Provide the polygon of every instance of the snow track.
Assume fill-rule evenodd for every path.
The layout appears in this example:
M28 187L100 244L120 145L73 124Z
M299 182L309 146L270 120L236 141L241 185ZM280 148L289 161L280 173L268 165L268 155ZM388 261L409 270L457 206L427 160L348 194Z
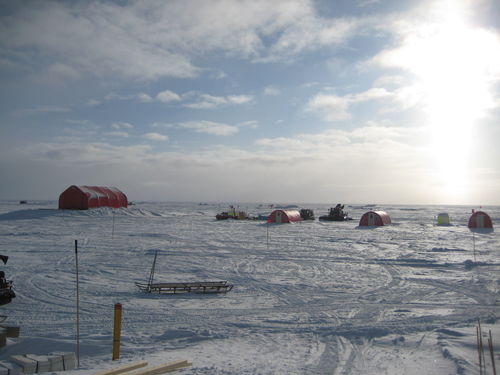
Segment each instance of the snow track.
M6 270L8 278L13 279L17 296L11 304L2 307L2 313L9 315L9 323L21 325L25 342L43 342L58 349L75 335L75 266L74 239L79 243L81 329L84 370L96 366L109 357L112 329L113 303L121 302L124 308L122 354L123 358L164 361L165 357L197 359L189 373L196 374L319 374L412 373L411 366L425 357L432 358L436 365L425 367L428 375L474 369L475 323L479 317L494 330L500 314L499 287L500 283L499 236L496 232L475 236L477 262L473 262L472 235L465 226L468 216L465 207L386 207L395 225L381 228L359 229L356 221L340 223L306 222L288 225L269 225L253 221L216 221L214 217L222 206L187 204L142 204L129 209L102 209L85 212L60 211L43 207L27 210L8 211L0 206L0 253L10 257ZM136 289L134 282L147 280L155 251L159 251L155 281L227 280L236 287L225 295L144 295ZM455 226L443 228L432 225L436 212L449 211ZM11 345L0 358L23 348L21 341ZM500 207L486 209L498 223ZM364 212L361 208L349 210L357 218ZM328 206L313 207L317 214L327 211ZM446 334L460 329L462 337Z

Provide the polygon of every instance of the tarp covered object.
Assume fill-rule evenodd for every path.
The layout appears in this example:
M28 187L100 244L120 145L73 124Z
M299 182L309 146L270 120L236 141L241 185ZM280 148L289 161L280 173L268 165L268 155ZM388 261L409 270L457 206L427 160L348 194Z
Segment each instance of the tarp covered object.
M386 212L382 211L367 211L361 218L359 224L359 226L381 226L391 224L391 220L389 216Z
M275 210L269 215L268 220L269 223L285 223L296 222L304 220L301 216L299 211L298 210L286 209L277 209L279 210Z
M468 223L468 227L471 228L493 228L493 224L491 219L489 215L486 213L482 211L475 211L470 217Z
M80 186L72 185L59 195L59 209L69 209L82 210L100 207L111 207L116 208L128 206L128 199L126 195L118 189L114 187L90 186Z

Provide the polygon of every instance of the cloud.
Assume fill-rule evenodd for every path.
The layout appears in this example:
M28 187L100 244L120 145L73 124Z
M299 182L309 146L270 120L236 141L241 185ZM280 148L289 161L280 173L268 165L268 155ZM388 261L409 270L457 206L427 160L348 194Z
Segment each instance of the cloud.
M19 109L14 111L14 114L18 116L33 116L42 114L57 113L63 113L68 112L71 110L69 108L57 106L36 106L38 107Z
M237 126L230 125L208 121L193 121L189 122L183 122L176 125L180 128L191 129L200 133L205 133L218 136L228 136L237 133L239 130Z
M149 95L145 93L142 92L137 94L137 98L142 102L152 102L153 100L153 98Z
M160 101L160 102L167 103L174 101L180 101L181 99L181 97L177 94L169 90L166 90L161 92L156 95L156 99Z
M143 138L156 141L168 141L169 139L170 138L166 135L163 135L158 133L152 132L144 134L143 133Z
M277 96L281 94L281 90L273 86L268 86L264 88L263 93L264 95L269 96Z
M345 97L341 97L333 94L318 94L309 100L306 106L306 111L313 112L321 116L328 121L340 121L350 119L351 115L348 111L349 103L349 99Z
M110 125L114 129L118 129L116 130L123 129L133 129L134 127L133 125L127 122L116 122Z
M253 97L248 95L233 95L227 97L228 102L235 104L243 104L248 103L252 101Z
M231 104L240 105L244 104L249 103L253 100L253 97L249 95L241 95L219 96L215 96L207 94L200 94L197 101L192 103L187 103L183 105L186 107L196 109L213 109L218 108L222 106Z
M325 46L340 45L356 33L359 22L353 19L328 19L317 14L312 1L279 1L271 3L263 0L236 2L217 0L208 3L189 0L181 2L143 1L119 3L91 1L82 3L47 1L12 8L0 25L0 49L6 52L0 57L6 66L11 62L36 61L27 57L36 50L38 54L37 63L39 71L48 70L69 78L83 73L101 77L120 76L134 79L149 80L165 77L189 78L198 76L203 70L193 63L199 56L215 52L255 61L285 61L305 51L312 51Z
M117 131L113 132L109 132L105 133L105 135L115 137L120 137L127 138L129 137L129 133L121 131Z
M306 106L306 111L315 113L324 118L325 120L333 122L347 120L352 117L348 107L353 104L382 99L392 98L393 94L383 88L371 88L370 90L355 94L348 94L343 96L339 96L335 94L318 94L309 100Z

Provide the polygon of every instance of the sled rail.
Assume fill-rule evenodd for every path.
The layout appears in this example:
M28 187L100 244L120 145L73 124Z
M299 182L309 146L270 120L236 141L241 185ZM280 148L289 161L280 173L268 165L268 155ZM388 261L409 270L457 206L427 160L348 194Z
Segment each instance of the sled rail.
M135 283L139 290L146 293L168 294L191 293L224 293L230 291L233 287L233 285L227 284L227 281L205 281L201 282L185 282L163 283Z

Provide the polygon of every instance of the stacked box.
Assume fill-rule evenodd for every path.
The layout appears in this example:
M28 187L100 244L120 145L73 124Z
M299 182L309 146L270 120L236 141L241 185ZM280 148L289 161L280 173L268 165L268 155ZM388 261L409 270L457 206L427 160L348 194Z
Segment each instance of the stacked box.
M50 371L64 371L64 367L63 360L62 356L56 355L49 355L48 357L50 364Z
M50 354L50 356L54 356L57 355L62 357L64 370L72 370L76 368L76 356L74 352L55 352Z
M22 368L14 363L8 362L0 361L0 369L4 369L3 368L7 369L8 373L8 375L21 375L22 373Z
M26 374L32 374L36 373L37 369L37 362L24 356L20 355L14 355L10 357L10 360L21 367L23 372Z
M30 354L27 354L26 357L33 360L37 362L37 367L36 372L38 373L47 372L51 371L50 362L47 356Z

